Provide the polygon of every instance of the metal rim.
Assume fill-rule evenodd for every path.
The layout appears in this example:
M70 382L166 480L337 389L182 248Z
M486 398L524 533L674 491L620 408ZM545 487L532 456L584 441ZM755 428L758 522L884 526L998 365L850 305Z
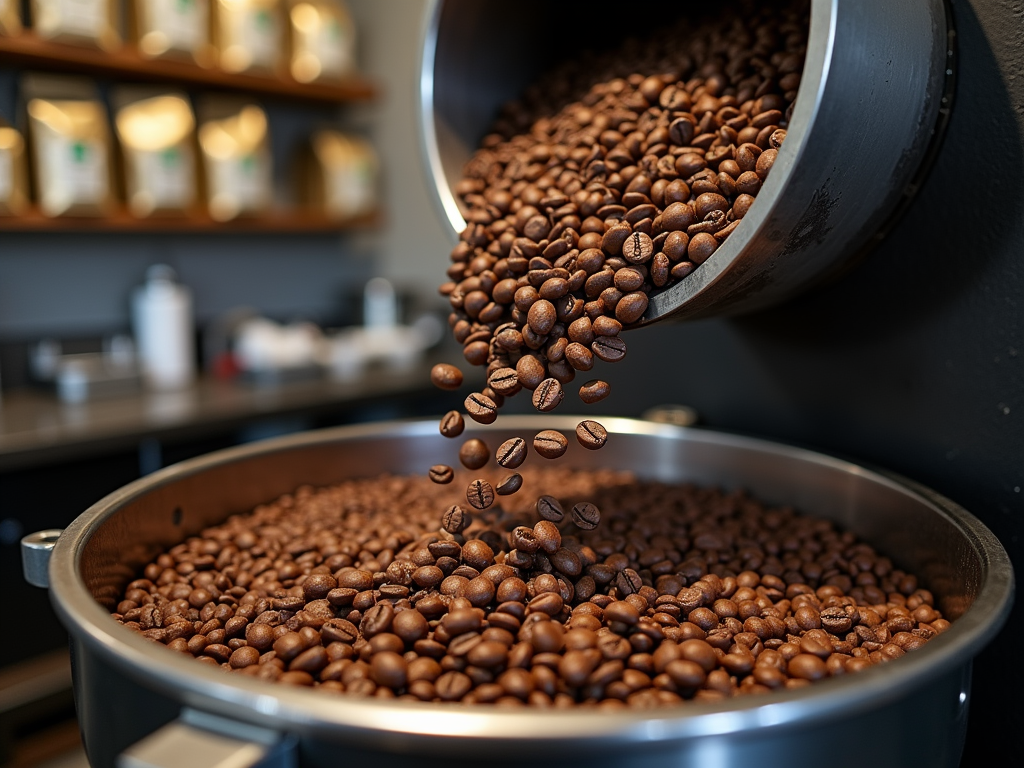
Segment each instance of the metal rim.
M902 478L828 456L759 439L705 430L613 418L603 421L610 433L649 436L780 454L825 468L855 473L923 503L956 526L984 564L984 579L974 603L942 636L892 665L778 694L730 700L723 704L695 704L642 712L603 713L592 710L536 713L498 710L484 706L422 704L333 697L233 675L214 673L119 626L89 593L80 575L82 551L91 536L122 507L158 488L213 467L242 461L254 456L329 443L435 434L436 420L334 428L221 451L169 467L118 490L89 508L62 533L50 562L51 601L76 641L142 684L190 705L263 726L348 740L421 749L452 748L452 736L462 745L534 742L556 749L585 738L593 745L656 743L812 722L875 707L966 663L996 634L1009 613L1014 586L1010 560L996 538L979 520L955 503ZM576 418L507 417L501 429L575 429Z

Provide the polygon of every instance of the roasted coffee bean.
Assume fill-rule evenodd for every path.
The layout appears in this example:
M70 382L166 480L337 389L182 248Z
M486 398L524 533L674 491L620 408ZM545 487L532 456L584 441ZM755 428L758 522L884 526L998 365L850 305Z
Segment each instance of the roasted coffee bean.
M492 423L496 420L498 408L496 404L491 398L479 393L473 393L466 398L464 405L469 416L474 420L482 424L488 424Z
M579 392L580 399L585 403L592 404L600 401L607 397L610 392L610 387L607 382L597 379L593 379L581 386Z
M564 517L564 511L559 501L555 498L549 495L543 495L538 498L536 506L538 514L545 520L555 523L561 522Z
M561 384L555 378L548 378L541 382L535 390L532 397L533 405L538 411L547 412L554 410L562 401L564 394Z
M623 242L621 250L623 257L629 262L633 264L643 264L650 260L654 253L654 247L651 237L643 232L634 232Z
M464 420L461 414L457 411L450 411L441 418L440 427L440 431L443 436L453 438L460 436L464 430Z
M489 377L488 382L489 386L497 393L504 396L514 396L521 388L515 369L508 367L496 369Z
M568 441L564 435L557 431L553 430L543 430L534 437L533 444L535 452L544 458L549 459L556 459L563 455L567 449L568 445Z
M522 438L517 437L508 440L501 444L496 453L496 460L499 465L508 469L513 469L519 467L525 461L528 450L526 441Z
M470 523L470 517L460 505L452 505L443 513L441 524L444 529L450 533L455 534L461 533Z
M604 446L608 437L607 432L601 424L592 420L584 420L578 424L576 431L577 441L584 447L591 450L596 450Z
M454 471L450 466L439 464L431 467L428 472L429 479L434 482L440 484L449 484L454 478Z
M433 366L431 373L431 380L435 387L445 390L454 390L459 388L463 381L463 373L456 367L449 364L440 363Z
M471 506L479 510L485 509L493 503L495 496L494 490L490 483L485 480L479 479L474 479L469 485L466 493L467 499Z
M459 455L460 462L467 468L473 470L479 469L486 465L490 458L490 451L486 444L481 440L477 438L470 438L464 442L460 448Z
M572 521L580 528L587 531L593 530L598 526L601 516L600 511L594 503L586 502L581 502L574 505L572 509Z
M600 336L589 346L594 355L605 362L617 362L623 359L626 353L626 346L624 341L617 337L610 337Z
M505 496L514 494L520 490L523 484L523 477L518 473L513 473L503 478L495 487L496 494L500 496Z

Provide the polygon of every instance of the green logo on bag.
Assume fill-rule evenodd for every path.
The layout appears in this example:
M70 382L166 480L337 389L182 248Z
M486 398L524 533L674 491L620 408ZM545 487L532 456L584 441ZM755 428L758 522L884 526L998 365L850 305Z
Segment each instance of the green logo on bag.
M81 164L87 162L90 149L87 144L83 142L75 142L71 144L71 150L72 158L75 163Z

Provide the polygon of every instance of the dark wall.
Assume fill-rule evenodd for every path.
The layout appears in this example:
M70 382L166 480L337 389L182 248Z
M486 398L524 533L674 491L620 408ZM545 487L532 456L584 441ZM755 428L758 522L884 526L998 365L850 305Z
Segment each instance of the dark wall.
M1020 575L1024 568L1024 190L1024 3L979 0L954 3L960 55L955 109L941 152L917 200L888 239L840 283L780 308L740 319L659 326L628 334L629 360L608 375L614 394L601 405L623 414L637 414L656 403L677 402L695 406L705 424L812 446L894 470L938 490L981 518L1003 542ZM1014 691L1024 685L1022 666L1004 663L1016 654L1024 613L1019 607L1002 633L977 660L966 765L980 764L982 745L1006 740L1024 721L1024 708Z

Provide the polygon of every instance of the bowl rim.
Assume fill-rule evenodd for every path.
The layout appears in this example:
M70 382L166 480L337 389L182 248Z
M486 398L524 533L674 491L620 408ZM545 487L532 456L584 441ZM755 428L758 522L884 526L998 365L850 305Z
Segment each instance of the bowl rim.
M452 738L464 745L543 743L546 749L567 748L585 738L592 745L607 747L668 742L762 729L807 724L870 709L903 696L956 669L968 666L974 655L995 636L1010 612L1014 589L1013 568L1003 546L983 523L957 504L931 490L898 475L802 448L738 434L614 417L600 419L610 434L626 434L777 454L809 465L855 474L927 506L955 526L982 562L983 576L975 602L944 634L898 662L793 690L757 696L733 698L722 703L686 705L639 711L628 709L607 713L589 707L563 711L505 710L484 705L447 705L328 696L237 675L220 674L166 649L119 625L88 590L81 576L82 557L89 539L119 510L155 490L216 467L271 454L329 444L436 435L437 419L384 422L317 430L226 449L169 466L112 492L80 515L58 538L49 565L51 602L76 643L146 687L169 696L184 705L274 729L394 748L450 751ZM579 417L509 416L492 426L467 425L476 432L547 428L572 432Z

